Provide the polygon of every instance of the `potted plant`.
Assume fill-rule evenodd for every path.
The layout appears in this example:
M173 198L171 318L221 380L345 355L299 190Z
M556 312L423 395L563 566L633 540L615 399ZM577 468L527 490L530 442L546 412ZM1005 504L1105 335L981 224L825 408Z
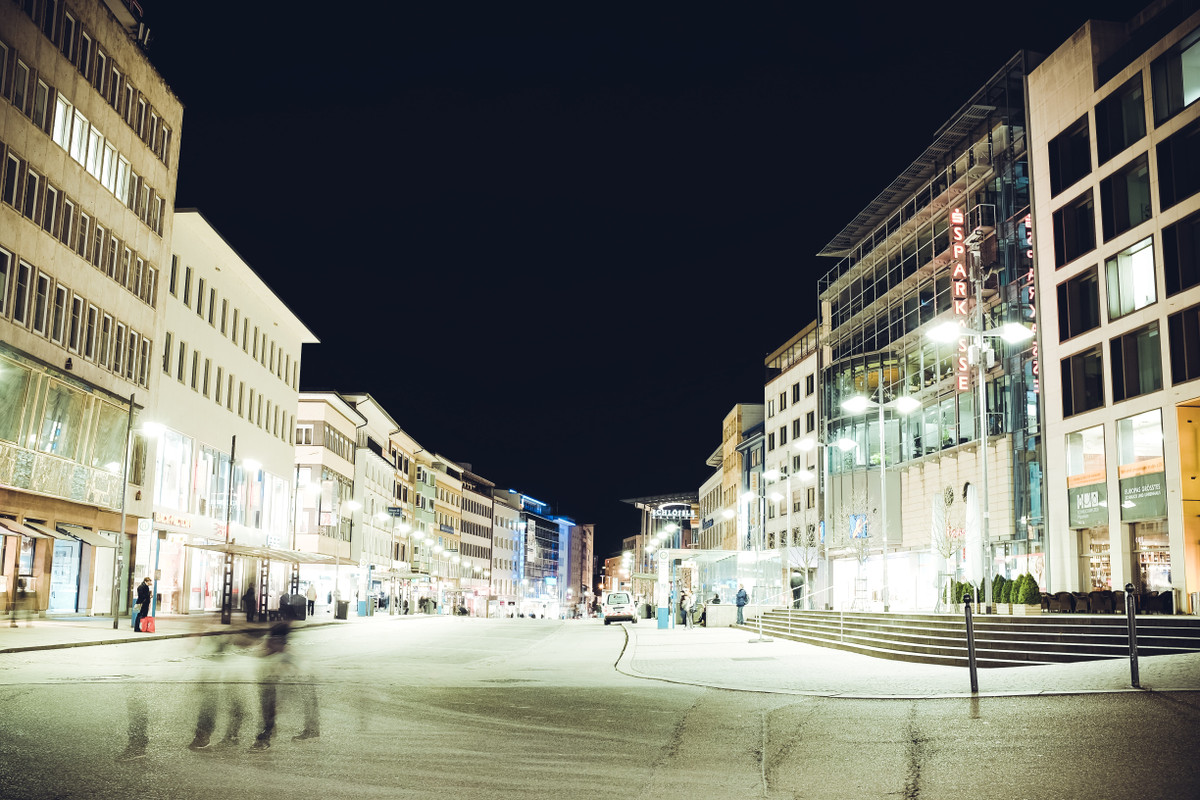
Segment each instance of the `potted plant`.
M1019 588L1019 592L1015 593L1012 598L1014 614L1023 615L1037 615L1041 613L1041 594L1038 584L1031 574L1027 573L1019 578L1019 587L1014 587L1014 591Z
M993 581L993 602L995 603L997 613L1011 614L1010 599L1009 601L1011 583L1003 576L996 576Z

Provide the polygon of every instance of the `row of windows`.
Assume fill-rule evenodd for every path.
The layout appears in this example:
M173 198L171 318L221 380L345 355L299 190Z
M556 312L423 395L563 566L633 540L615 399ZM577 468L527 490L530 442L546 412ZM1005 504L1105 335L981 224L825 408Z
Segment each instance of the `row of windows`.
M161 115L131 83L112 55L102 48L86 27L81 24L70 8L56 0L23 0L22 7L43 33L73 65L164 164L168 163L171 139L171 130L162 119Z
M452 493L448 490L440 487L437 490L437 499L446 504L455 507L459 507L461 503L461 496Z
M777 409L780 413L788 408L788 395L787 391L779 392L777 408L775 400L768 400L768 417L774 416ZM805 396L811 396L815 391L815 374L811 374L805 377ZM791 391L791 402L794 403L801 401L801 395L800 382L798 381L792 384Z
M1112 398L1114 403L1162 389L1162 361L1158 321L1109 340ZM1105 406L1105 398L1103 374L1103 349L1100 344L1062 360L1061 369L1063 384L1063 416L1067 417ZM1181 348L1181 358L1186 361L1186 348L1181 325L1178 342L1172 334L1171 349ZM1179 380L1189 380L1200 375L1181 376Z
M176 355L173 332L169 331L164 336L162 362L163 373L168 376L174 375L177 380L206 398L211 398L218 406L223 405L230 411L285 442L292 444L293 422L288 412L252 387L248 389L244 380L238 380L232 371L226 376L224 366L214 366L210 357L206 357L197 349L189 349L187 342L179 340Z
M41 336L137 385L148 386L149 366L152 350L151 340L101 309L51 276L0 248L0 316Z
M147 304L156 306L158 273L156 268L143 256L124 244L78 206L76 202L30 167L9 149L3 157L4 174L0 186L0 201L12 207Z
M62 94L53 87L30 73L30 68L13 53L11 57L16 65L10 96L14 107L30 118L91 175L135 213L142 222L161 236L167 202L140 176L132 170L130 160L123 154ZM10 48L0 41L0 65L8 62ZM31 94L27 94L23 86L34 80ZM4 86L4 66L0 67L0 86Z
M179 297L187 308L195 310L196 314L223 335L229 335L233 344L238 346L239 338L243 350L292 389L298 389L299 361L295 360L255 325L251 331L251 318L242 316L240 308L234 307L230 320L228 299L220 298L220 312L217 311L218 297L215 286L208 286L206 280L200 276L193 282L194 272L192 267L185 267L181 288L179 272L179 257L173 254L169 278L169 291L172 296Z

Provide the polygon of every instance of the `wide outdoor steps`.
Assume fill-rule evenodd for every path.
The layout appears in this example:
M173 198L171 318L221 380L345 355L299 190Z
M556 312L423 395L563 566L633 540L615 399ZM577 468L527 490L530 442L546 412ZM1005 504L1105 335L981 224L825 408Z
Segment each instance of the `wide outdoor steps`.
M963 615L781 610L767 611L762 618L762 634L883 658L953 666L968 666L966 623ZM1047 614L1028 616L988 615L973 616L977 665L982 668L1045 664L1128 657L1128 622L1124 615ZM1200 652L1200 618L1192 616L1137 616L1138 656ZM752 619L737 627L749 631L759 631L758 619Z

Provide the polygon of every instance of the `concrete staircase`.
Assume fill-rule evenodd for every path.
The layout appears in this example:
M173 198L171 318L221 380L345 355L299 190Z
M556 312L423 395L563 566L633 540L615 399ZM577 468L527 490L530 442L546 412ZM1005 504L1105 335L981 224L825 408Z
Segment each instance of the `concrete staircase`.
M762 618L762 631L766 635L888 659L954 666L968 666L966 626L964 615L810 611L779 609L766 612ZM974 623L977 665L981 668L1047 664L1111 658L1128 658L1128 622L1123 615L1045 614L1034 616L974 615ZM1139 656L1200 652L1200 618L1193 616L1138 616L1137 622ZM751 619L737 628L756 632L759 628L757 619Z

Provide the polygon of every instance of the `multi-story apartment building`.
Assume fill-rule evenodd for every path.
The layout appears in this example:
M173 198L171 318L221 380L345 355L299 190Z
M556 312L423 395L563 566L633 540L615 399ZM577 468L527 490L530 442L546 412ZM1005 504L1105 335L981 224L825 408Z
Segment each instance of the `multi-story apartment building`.
M462 553L462 522L463 472L461 467L448 459L435 454L431 467L437 472L435 498L436 547L442 548L438 554L439 576L443 587L442 596L450 611L457 611L464 606L464 586L463 579L465 566Z
M394 465L395 481L393 493L393 505L388 511L394 518L396 537L394 545L392 581L395 601L388 610L394 613L402 612L407 602L410 612L414 603L413 581L422 579L414 570L413 548L417 537L415 528L416 466L414 460L415 454L423 449L404 429L397 429L390 434L391 459Z
M386 600L390 595L390 579L397 547L400 519L388 512L394 505L397 476L391 440L391 434L400 427L378 401L368 393L343 393L342 398L368 421L357 430L354 489L354 498L348 504L351 511L351 558L359 567L354 573L354 589L360 614L372 614L381 596Z
M813 599L823 542L818 490L820 433L817 426L820 416L818 384L819 369L817 325L814 321L766 358L765 419L766 443L764 463L766 520L766 548L780 550L780 561L795 601L806 597L808 606Z
M492 497L493 527L491 568L491 591L494 596L495 605L491 612L503 618L516 613L519 597L518 588L522 573L521 527L520 504L516 495L507 491L493 490Z
M717 550L722 548L721 528L719 524L726 515L732 517L734 513L732 509L726 509L724 504L723 473L719 459L716 463L717 467L699 489L698 512L699 516L698 547L705 550Z
M132 405L137 410L149 404L157 391L161 325L159 275L169 255L182 105L150 63L137 37L139 21L123 3L80 0L73 2L0 4L0 524L4 538L0 602L12 596L19 582L32 592L39 609L53 613L110 612L115 592L119 608L126 608L132 585L130 535L151 512L144 440L138 435L131 458L126 455Z
M495 484L473 472L470 464L462 464L461 538L460 553L462 560L462 586L465 606L470 614L477 616L489 616L489 603L493 598L491 589L493 555L492 551L494 528L493 513Z
M976 582L991 575L1031 572L1042 582L1045 521L1042 506L1042 456L1036 345L1010 345L993 337L1005 323L1028 325L1033 312L1026 220L1030 210L1024 82L1033 58L1021 52L1007 62L938 130L928 148L819 252L840 260L819 282L821 365L820 406L826 419L825 446L825 533L832 560L832 605L884 608L935 607L938 587L957 571ZM950 342L938 343L929 334L952 322ZM982 516L983 525L967 525L968 513ZM964 548L955 535L965 528L968 536ZM965 563L953 557L966 550Z
M1200 56L1200 12L1192 2L1157 2L1127 24L1090 21L1029 74L1030 142L1034 195L1032 227L1041 340L1041 396L1046 397L1046 477L1050 526L1049 587L1054 590L1122 589L1130 582L1140 591L1172 595L1172 608L1196 613L1200 578L1200 414L1200 257L1200 102L1200 78L1193 65Z
M143 523L135 558L137 574L157 574L158 610L167 614L220 608L225 556L218 549L228 541L242 547L291 549L295 531L292 521L295 458L294 439L302 347L318 341L198 211L178 209L174 216L173 252L162 300L163 321L158 389L146 413L161 429L154 449L153 518ZM261 559L243 556L235 559L234 591L238 597L251 583L276 595L290 582L290 569L282 563L265 572ZM266 594L260 591L254 601L264 607ZM229 483L231 454L234 459L232 488ZM118 324L115 342L123 337Z
M303 552L332 557L351 564L351 513L349 502L354 499L354 481L357 452L358 430L367 425L367 419L336 392L303 392L299 395L295 429L296 489L295 549ZM342 575L346 575L346 588L354 584L339 563L332 567L306 567L306 580L317 583L319 603L324 605L340 587Z
M440 603L442 586L434 572L445 546L440 543L435 510L438 472L433 469L434 454L423 448L414 452L413 497L413 532L410 536L412 547L412 571L417 576L414 580L413 589L419 607L430 602Z

